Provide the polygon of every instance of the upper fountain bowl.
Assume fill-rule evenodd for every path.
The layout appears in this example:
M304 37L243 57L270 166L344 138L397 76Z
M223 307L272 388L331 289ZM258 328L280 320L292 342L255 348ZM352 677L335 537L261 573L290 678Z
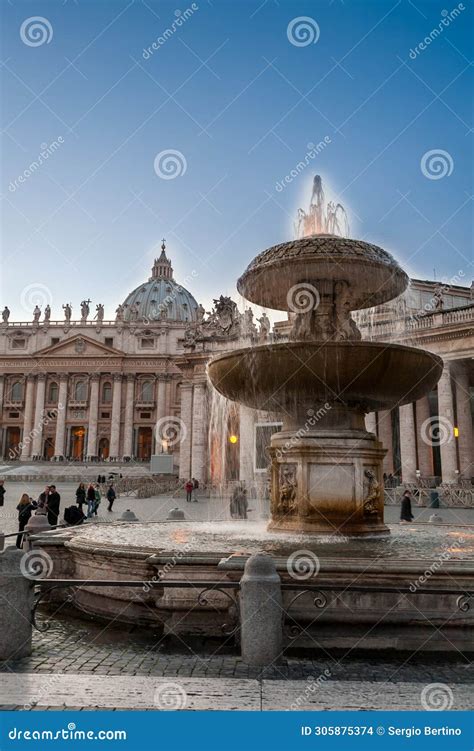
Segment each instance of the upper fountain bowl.
M249 265L237 283L238 291L250 302L272 309L289 310L288 292L298 284L312 284L317 290L319 281L345 281L349 283L351 311L379 305L401 294L407 287L409 278L390 254L378 246L362 241L324 234L305 237L271 247L258 255Z

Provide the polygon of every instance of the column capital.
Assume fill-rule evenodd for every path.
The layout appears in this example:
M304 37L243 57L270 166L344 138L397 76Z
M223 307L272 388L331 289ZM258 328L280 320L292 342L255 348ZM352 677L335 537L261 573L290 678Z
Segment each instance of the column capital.
M130 374L126 374L126 377L127 383L134 383L136 379L136 375L134 374L128 373Z
M99 373L94 373L89 376L89 381L92 382L99 382L100 380L101 374Z
M40 381L45 381L47 376L48 375L44 372L37 374L37 380Z
M67 374L59 374L59 377L60 383L65 383L67 384L69 379L69 375Z
M121 373L115 373L114 372L113 377L114 382L122 382L123 378L123 374Z

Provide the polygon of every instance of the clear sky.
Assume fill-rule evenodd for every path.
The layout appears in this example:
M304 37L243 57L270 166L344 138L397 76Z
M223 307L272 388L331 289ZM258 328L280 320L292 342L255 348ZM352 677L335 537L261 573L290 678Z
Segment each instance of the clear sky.
M52 304L52 319L62 318L61 304L72 301L76 317L81 299L105 303L108 318L128 292L149 276L152 262L165 236L176 277L208 308L214 296L235 293L235 282L253 256L270 245L292 238L292 221L298 207L307 204L313 175L320 172L333 194L349 210L351 234L379 244L391 251L412 276L437 279L472 278L472 71L469 41L472 25L472 4L416 0L199 0L195 3L160 0L2 0L2 283L0 304L11 307L11 320L30 320L32 301ZM51 146L47 158L28 174L29 165L38 160L45 144ZM324 149L308 157L308 144L325 140ZM309 165L285 182L299 162ZM36 30L26 19L42 16Z

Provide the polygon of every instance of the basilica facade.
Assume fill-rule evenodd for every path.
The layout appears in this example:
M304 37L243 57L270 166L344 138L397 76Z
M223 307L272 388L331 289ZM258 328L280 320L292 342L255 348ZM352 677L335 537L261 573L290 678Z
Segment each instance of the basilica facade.
M251 310L239 313L236 303L224 296L215 299L213 309L208 313L176 279L163 242L161 256L155 260L149 279L132 291L117 308L114 320L105 320L103 306L97 303L93 319L90 300L81 301L79 318L75 319L71 303L64 303L61 320L53 320L50 308L33 310L33 321L12 322L6 305L0 327L0 452L4 464L37 462L149 462L153 454L172 454L175 471L184 479L192 476L204 483L240 479L250 484L266 481L268 459L265 451L271 433L280 429L279 415L226 403L207 382L206 365L211 356L236 347L285 339L290 322L277 322L272 330L265 312L255 321ZM388 306L355 314L364 338L395 341L428 349L442 356L446 366L437 389L419 402L384 413L367 415L367 427L377 434L388 450L385 471L409 483L420 476L451 483L473 476L472 390L474 383L474 306L471 288L460 283L444 285L413 279L409 290Z

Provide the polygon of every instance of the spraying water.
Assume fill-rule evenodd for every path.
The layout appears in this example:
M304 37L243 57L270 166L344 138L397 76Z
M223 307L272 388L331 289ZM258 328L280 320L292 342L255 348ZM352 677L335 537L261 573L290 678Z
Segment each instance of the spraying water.
M302 209L298 209L297 219L295 223L295 233L296 239L321 234L330 234L345 237L349 237L349 225L346 212L342 204L331 201L326 202L321 176L316 174L313 181L313 188L308 213Z

